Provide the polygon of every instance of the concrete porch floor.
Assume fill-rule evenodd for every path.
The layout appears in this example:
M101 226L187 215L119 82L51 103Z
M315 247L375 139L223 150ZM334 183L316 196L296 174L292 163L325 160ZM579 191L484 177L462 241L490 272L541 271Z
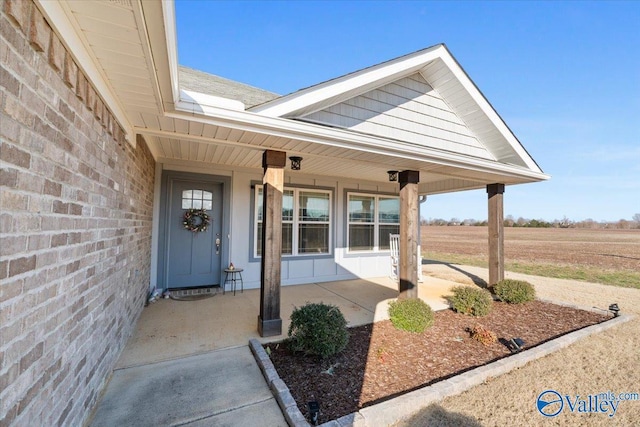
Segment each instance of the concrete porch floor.
M397 283L388 278L350 280L284 287L281 291L281 317L283 321L283 335L261 339L257 332L260 290L256 289L233 293L219 294L203 300L187 301L163 299L145 308L96 409L89 424L93 427L107 427L115 425L155 426L166 425L197 427L262 425L277 427L286 427L287 423L248 346L249 338L256 338L263 342L278 341L286 338L290 315L294 308L309 302L322 302L338 305L351 327L388 318L387 303L397 297ZM444 298L456 283L427 276L418 289L418 295L436 310L448 307Z
M388 277L370 279L360 279L281 287L281 312L283 335L261 339L257 332L257 321L260 293L259 289L246 290L233 296L233 292L220 293L213 297L195 301L178 301L170 299L162 299L144 309L134 332L121 356L116 369L120 369L183 357L231 347L246 346L250 338L256 338L263 342L274 342L286 338L290 315L295 307L301 306L308 302L322 302L339 306L350 327L388 318L387 303L397 297L397 284ZM426 276L418 289L419 296L435 310L448 308L445 297L457 283Z

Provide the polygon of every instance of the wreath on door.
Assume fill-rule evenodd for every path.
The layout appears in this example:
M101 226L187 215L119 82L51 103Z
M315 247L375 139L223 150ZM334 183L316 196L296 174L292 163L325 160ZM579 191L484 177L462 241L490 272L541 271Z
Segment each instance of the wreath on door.
M204 232L207 228L210 223L210 217L204 209L189 209L185 211L183 218L183 225L185 229L195 233L198 232Z

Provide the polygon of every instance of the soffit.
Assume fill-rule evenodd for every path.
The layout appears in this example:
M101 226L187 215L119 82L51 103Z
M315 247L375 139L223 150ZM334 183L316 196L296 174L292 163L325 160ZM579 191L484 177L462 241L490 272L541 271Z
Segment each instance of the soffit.
M108 83L129 117L138 112L157 113L162 111L156 76L153 71L153 64L140 2L127 0L112 0L108 1L84 0L82 1L66 1L61 3L69 19L93 60L101 69L103 77Z

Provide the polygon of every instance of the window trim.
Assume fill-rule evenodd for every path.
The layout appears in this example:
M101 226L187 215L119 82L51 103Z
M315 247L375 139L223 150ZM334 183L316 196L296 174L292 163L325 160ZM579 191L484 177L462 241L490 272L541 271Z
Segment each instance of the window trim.
M398 199L399 204L399 194L379 193L371 193L359 191L351 191L347 190L345 196L345 245L347 254L370 254L389 253L391 249L379 249L380 239L379 231L380 225L396 225L400 226L399 222L396 223L380 222L379 215L379 204L380 198L393 199ZM349 208L350 196L357 196L372 197L374 200L374 222L354 222L350 221L350 213ZM352 224L372 224L374 227L374 245L372 250L350 250L350 235L349 231Z
M292 238L292 254L282 254L282 260L329 258L333 257L334 226L335 208L333 203L334 197L334 189L326 187L318 187L299 185L288 185L283 188L284 191L293 191L293 222L286 221L293 225ZM298 253L299 231L300 224L324 224L328 225L328 252L320 253ZM328 213L329 217L329 221L306 221L300 220L298 215L299 203L299 192L314 192L327 194L329 199ZM250 261L260 261L262 256L258 254L258 214L257 210L259 205L258 197L259 189L264 185L260 182L256 182L251 185L252 190L251 199L251 230Z

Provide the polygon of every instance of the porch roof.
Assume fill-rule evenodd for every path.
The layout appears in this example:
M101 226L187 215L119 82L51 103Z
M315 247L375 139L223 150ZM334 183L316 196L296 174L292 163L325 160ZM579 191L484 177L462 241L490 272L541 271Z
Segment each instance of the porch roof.
M281 97L262 90L195 71L187 70L178 67L173 2L146 2L135 0L128 2L70 1L50 2L41 0L37 3L64 43L71 46L78 63L129 135L128 140L135 145L135 134L143 135L155 159L160 162L204 167L215 164L236 168L261 168L261 153L266 149L280 150L304 157L302 173L380 182L388 181L387 170L420 170L420 193L427 194L481 188L490 183L518 184L548 179L444 46L440 45L399 58ZM431 137L432 144L311 121L308 116L418 72L422 76L468 130L468 138L477 140L477 153L451 148L436 137Z

